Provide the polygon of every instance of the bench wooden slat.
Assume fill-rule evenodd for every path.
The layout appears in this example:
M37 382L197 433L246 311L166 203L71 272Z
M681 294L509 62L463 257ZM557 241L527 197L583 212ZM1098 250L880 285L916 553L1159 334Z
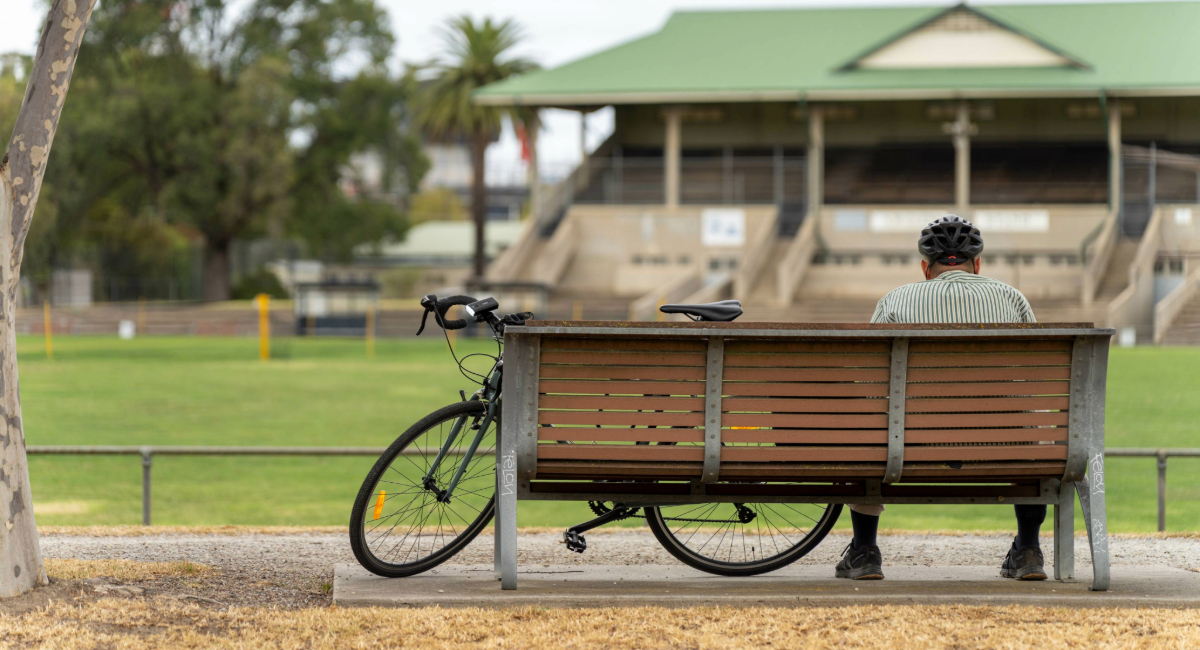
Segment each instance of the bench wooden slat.
M625 428L605 427L601 428L591 427L539 427L537 439L551 441L597 441L620 442L703 442L703 430L694 428Z
M969 417L970 424L978 427L985 428L1013 426L1064 426L1068 423L1070 416L1067 412L1056 412L1052 413L994 413L974 414ZM906 430L924 428L955 428L962 427L966 418L958 414L906 414L905 422Z
M702 340L678 339L627 339L605 338L578 338L544 337L541 344L541 350L584 350L682 352L704 352L707 344Z
M541 377L555 379L566 378L585 379L692 380L703 380L705 369L701 367L663 366L609 366L593 365L589 366L575 365L543 365L539 370Z
M859 381L868 381L886 382L889 372L888 368L725 368L723 378L728 381L747 380L751 381L816 382Z
M664 426L683 426L694 427L703 426L703 413L665 413L573 411L538 411L538 424L589 425Z
M906 400L905 409L907 413L966 412L983 412L1068 410L1070 397L1064 396L1057 397L1024 397L982 398L922 398Z
M555 460L592 460L635 461L639 460L652 461L683 461L702 462L704 451L702 446L633 445L632 445L538 445L538 459Z
M887 414L780 414L776 413L762 414L748 414L724 413L722 419L723 427L742 426L761 426L780 428L811 429L830 428L845 429L858 428L887 429Z
M1007 381L1003 382L965 382L943 383L907 383L906 392L908 397L994 396L1022 396L1067 395L1069 391L1069 381Z
M705 388L704 382L649 381L600 381L578 380L557 380L551 379L539 381L539 389L543 394L555 393L599 394L604 395L615 394L638 395L703 395Z
M905 460L913 462L932 461L946 461L963 462L991 460L1033 460L1066 459L1067 449L1066 445L1012 445L1002 446L905 446Z
M887 397L888 383L781 383L735 382L725 381L722 390L725 395L767 397Z
M547 395L539 398L538 406L542 409L569 409L651 411L657 410L668 411L685 411L704 412L704 399L700 397L650 397L628 396L579 396Z
M740 367L762 368L773 367L782 367L797 368L804 367L827 368L854 367L890 367L890 357L885 355L851 354L786 354L782 353L760 354L731 354L727 353L724 360L725 368Z
M744 411L807 413L885 413L888 409L888 401L884 399L817 399L783 398L730 397L723 400L722 408L725 412Z
M910 353L908 361L909 368L928 367L990 367L1013 366L1069 366L1071 355L1069 351L1062 352L998 353Z
M1067 427L1050 428L971 429L908 429L905 433L906 444L964 443L1019 442L1052 441L1067 441Z
M634 365L651 366L656 365L679 366L696 366L703 367L707 364L705 353L683 352L645 352L549 350L541 353L540 359L542 364L626 365Z
M1062 380L1070 378L1070 366L1046 366L1044 367L996 367L974 368L909 368L907 376L909 382L936 381L944 381L951 378L975 381L1031 381Z
M605 480L628 478L677 479L691 479L699 476L701 472L702 462L667 462L655 461L651 462L564 460L544 460L539 457L538 468L538 477L559 478L594 478Z
M726 447L722 449L722 460L730 462L784 462L791 461L814 462L865 462L886 461L887 446L874 446L842 447L838 446L820 447L772 447Z
M887 429L871 430L803 430L758 428L760 429L727 429L722 431L722 440L731 443L780 443L803 444L854 444L887 445Z
M1072 340L1068 338L1063 339L1003 340L979 340L967 341L929 340L913 339L910 343L910 353L969 353L992 352L1035 352L1048 351L1069 352L1072 348Z
M860 354L890 354L890 343L886 341L797 341L775 340L748 340L726 339L726 353L795 353L837 353Z
M904 473L905 478L945 478L950 477L960 480L974 478L1026 477L1057 478L1061 476L1065 468L1065 461L1028 461L1026 462L985 462L965 464L961 467L955 468L942 463L906 463Z

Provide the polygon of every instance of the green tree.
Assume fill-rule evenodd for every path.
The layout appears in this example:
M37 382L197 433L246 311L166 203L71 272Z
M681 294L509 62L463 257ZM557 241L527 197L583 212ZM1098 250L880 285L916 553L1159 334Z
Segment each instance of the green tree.
M371 0L255 0L238 15L227 0L137 0L99 5L88 38L89 57L80 62L77 91L85 97L67 107L72 116L59 139L66 152L56 158L50 177L62 181L60 214L69 215L71 223L59 223L62 248L78 248L84 234L92 246L112 246L111 229L80 224L80 218L180 227L202 235L204 251L204 298L216 301L230 297L229 252L233 240L265 235L301 237L320 257L347 256L356 244L389 235L402 236L406 222L398 207L427 167L416 140L404 131L406 87L389 77L383 64L394 43L384 12ZM338 182L351 157L367 148L377 149L397 192L347 198ZM352 76L336 75L335 70L349 69Z
M483 278L485 270L485 228L487 195L485 173L485 154L488 144L498 135L504 108L477 105L472 100L472 94L481 87L537 68L535 63L527 59L506 55L518 43L522 35L519 26L511 20L496 22L488 17L477 23L470 16L464 15L448 21L442 32L445 48L443 55L428 66L434 73L434 78L425 85L421 94L417 116L421 125L434 137L461 135L469 137L473 172L471 198L471 212L475 227L474 277Z

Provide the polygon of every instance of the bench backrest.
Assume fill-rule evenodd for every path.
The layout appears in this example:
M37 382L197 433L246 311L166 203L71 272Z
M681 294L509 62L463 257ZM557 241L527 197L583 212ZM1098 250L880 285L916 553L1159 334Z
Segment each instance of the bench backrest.
M712 481L836 481L840 479L935 482L999 481L1050 478L1074 479L1083 474L1088 448L1102 448L1104 391L1110 331L1081 324L926 326L557 322L537 321L509 330L506 340L504 436L516 435L518 475L525 479L662 479Z

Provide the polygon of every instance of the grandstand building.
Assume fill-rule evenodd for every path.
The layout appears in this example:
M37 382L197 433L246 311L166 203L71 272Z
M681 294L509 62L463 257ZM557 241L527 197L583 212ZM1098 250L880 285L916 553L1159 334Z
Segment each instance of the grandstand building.
M565 317L583 295L586 317L653 318L656 303L740 297L751 320L864 321L883 292L921 277L914 242L922 225L948 211L973 219L985 233L984 272L1015 285L1031 299L1040 320L1085 320L1135 330L1141 342L1200 343L1200 68L1200 2L1149 2L680 12L658 32L565 65L490 85L476 94L477 103L564 108L583 112L614 106L615 132L543 200L517 240L489 269L490 281L544 284L551 291L552 316Z

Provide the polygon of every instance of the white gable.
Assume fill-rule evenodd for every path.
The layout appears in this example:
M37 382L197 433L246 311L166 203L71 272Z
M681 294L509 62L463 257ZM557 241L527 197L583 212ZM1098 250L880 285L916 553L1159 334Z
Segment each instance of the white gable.
M1073 62L1066 57L1049 49L1026 36L1015 32L966 9L955 9L857 60L855 67L863 69L952 68L1043 67L1071 66Z

